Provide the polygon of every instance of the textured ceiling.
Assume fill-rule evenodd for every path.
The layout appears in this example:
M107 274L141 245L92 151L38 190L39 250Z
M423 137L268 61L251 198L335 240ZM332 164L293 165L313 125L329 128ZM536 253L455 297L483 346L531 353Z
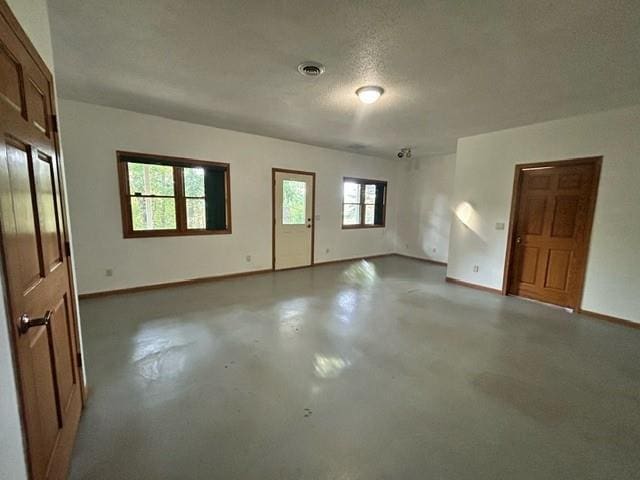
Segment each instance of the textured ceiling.
M194 122L346 150L392 157L403 146L412 146L416 155L454 151L459 137L583 113L640 103L640 0L501 0L382 1L366 0L217 0L49 0L58 88L63 97ZM353 92L364 84L380 84L387 91L377 104L363 106ZM305 78L297 73L296 64L309 59L324 63L327 72L319 78Z

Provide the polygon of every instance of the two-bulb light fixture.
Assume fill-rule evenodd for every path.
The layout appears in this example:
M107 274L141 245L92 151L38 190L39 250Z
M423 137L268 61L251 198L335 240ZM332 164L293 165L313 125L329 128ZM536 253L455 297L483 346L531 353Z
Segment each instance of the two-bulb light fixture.
M370 104L374 103L381 97L384 92L384 88L377 86L364 86L359 88L355 92L358 97L362 103L366 104Z

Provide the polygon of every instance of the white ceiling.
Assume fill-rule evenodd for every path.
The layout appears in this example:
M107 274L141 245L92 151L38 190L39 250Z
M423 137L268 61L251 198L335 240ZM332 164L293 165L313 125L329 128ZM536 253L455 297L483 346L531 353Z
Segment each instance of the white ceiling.
M438 1L322 0L49 0L58 88L62 97L344 150L390 156L403 146L412 146L416 155L454 151L458 137L616 107L640 103L640 0L442 0ZM387 91L377 104L363 106L353 92L364 84L379 84ZM309 59L324 63L327 72L319 78L305 78L297 73L296 64Z

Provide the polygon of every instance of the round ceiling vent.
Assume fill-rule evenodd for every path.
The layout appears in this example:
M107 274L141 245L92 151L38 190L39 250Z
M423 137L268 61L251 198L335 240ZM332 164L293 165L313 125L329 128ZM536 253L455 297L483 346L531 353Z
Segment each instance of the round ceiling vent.
M317 62L304 62L299 64L297 68L300 74L310 77L316 77L321 75L325 70L323 65Z

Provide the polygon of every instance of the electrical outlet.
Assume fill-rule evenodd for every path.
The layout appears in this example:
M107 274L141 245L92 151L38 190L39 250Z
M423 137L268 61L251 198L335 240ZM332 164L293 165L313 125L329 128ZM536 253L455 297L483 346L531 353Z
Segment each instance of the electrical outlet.
M432 252L435 253L437 252L437 248L433 247L435 248L432 248Z
M330 249L328 248L326 248L325 252L327 255L330 251Z
M479 272L479 265L474 265L473 270L474 274L475 273Z
M113 269L112 269L108 268L110 269L105 269L105 276L108 277L112 277L113 275Z
M252 259L251 255L246 255L245 259L247 263L251 262L251 257Z

